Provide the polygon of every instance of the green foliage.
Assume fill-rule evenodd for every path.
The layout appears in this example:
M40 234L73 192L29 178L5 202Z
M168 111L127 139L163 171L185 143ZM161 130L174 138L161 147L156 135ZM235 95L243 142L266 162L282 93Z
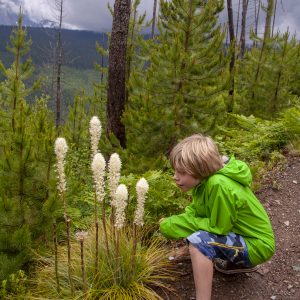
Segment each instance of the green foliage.
M6 81L1 83L1 95L0 112L2 116L0 126L0 135L1 139L0 150L1 157L0 162L0 217L1 221L0 234L0 261L1 266L0 279L4 278L20 269L31 257L30 249L32 245L32 241L46 232L48 218L41 214L43 203L48 196L49 190L52 152L48 144L53 144L54 130L49 119L50 114L46 107L46 99L41 99L33 106L29 106L26 100L39 85L39 81L30 86L26 86L26 80L31 76L33 69L30 59L24 60L30 48L30 41L26 41L26 31L22 26L22 16L20 15L17 28L14 29L10 38L12 44L7 48L14 56L14 62L10 68L5 68L2 62L0 66Z
M29 295L27 290L28 280L28 279L24 272L20 270L17 273L9 275L8 279L4 280L1 282L0 291L0 298L9 300L10 299L20 300L25 298Z
M299 139L300 135L300 106L296 106L283 112L282 115L282 120L285 127L290 136L293 138Z
M289 137L286 129L281 121L276 122L259 119L253 116L247 117L240 115L231 115L234 119L238 127L228 128L220 128L222 134L216 138L222 151L226 153L233 153L238 157L249 162L249 161L260 160L265 160L269 159L272 152L277 151L286 145L289 140Z
M224 87L226 75L225 67L227 63L223 55L223 44L224 33L217 24L217 14L220 8L217 1L209 1L199 7L199 1L173 1L168 2L162 1L159 32L155 40L140 40L140 64L132 70L129 88L129 99L124 118L126 126L129 152L137 156L146 155L149 165L153 165L160 154L167 154L172 146L182 137L197 132L212 132L218 121L222 120L225 109L224 98L221 92ZM219 77L223 77L222 82Z
M228 154L233 153L238 157L248 162L256 164L260 161L274 161L278 159L278 153L291 142L295 138L299 140L300 124L300 110L298 106L285 111L277 120L272 121L260 119L253 116L247 117L240 115L231 115L234 122L235 127L229 128L220 128L222 135L218 135L216 139L221 149L221 151Z
M296 83L297 77L295 65L298 66L297 58L299 46L294 36L291 40L288 32L282 35L277 34L274 38L268 39L264 42L258 38L253 36L253 38L261 42L263 45L259 47L254 47L246 53L244 60L240 60L237 65L236 87L238 95L236 100L237 105L234 111L248 115L252 114L258 117L272 119L277 117L283 109L294 106L294 98L293 94L299 83ZM291 85L291 78L295 85Z

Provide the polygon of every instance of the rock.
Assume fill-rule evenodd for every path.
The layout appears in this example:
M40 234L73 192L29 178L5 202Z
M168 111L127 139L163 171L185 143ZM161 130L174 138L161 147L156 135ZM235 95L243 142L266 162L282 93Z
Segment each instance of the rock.
M270 299L275 300L277 297L274 295L270 297Z
M293 270L297 272L300 272L300 265L294 265L296 266L292 266Z
M290 222L288 221L284 221L286 222L282 222L287 226L291 225L290 224Z
M287 290L289 290L293 288L293 285L289 284L287 288L289 289Z
M257 271L259 274L264 275L268 273L270 271L269 268L265 267L263 267L261 266Z
M175 257L174 256L170 256L167 258L171 261L175 259Z
M296 181L298 180L296 180L291 181L295 184L299 183Z

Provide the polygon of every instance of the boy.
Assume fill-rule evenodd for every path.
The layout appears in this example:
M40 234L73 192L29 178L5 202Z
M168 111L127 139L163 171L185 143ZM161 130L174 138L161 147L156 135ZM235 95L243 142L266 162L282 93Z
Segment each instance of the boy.
M262 205L252 192L250 186L252 179L250 170L246 164L234 158L221 157L215 144L211 138L198 134L184 139L174 147L170 155L171 165L175 172L174 179L178 187L185 192L192 189L192 203L186 208L184 213L163 219L160 223L160 230L165 237L174 239L187 238L193 271L197 300L211 299L213 272L213 262L216 258L215 267L218 271L229 274L254 271L257 265L266 261L271 258L275 250L274 234L268 217Z

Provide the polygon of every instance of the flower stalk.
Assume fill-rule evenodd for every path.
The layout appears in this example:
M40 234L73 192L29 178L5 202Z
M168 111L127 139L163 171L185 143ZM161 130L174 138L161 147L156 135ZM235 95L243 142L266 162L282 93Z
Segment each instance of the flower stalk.
M137 250L137 243L139 238L138 235L138 228L141 228L144 224L144 206L146 198L147 193L149 189L149 187L148 183L145 178L141 178L137 183L136 186L137 202L137 206L135 211L133 231L134 236L133 239L133 245L132 262L131 266L134 271L136 254Z
M57 234L57 229L56 222L54 219L53 226L53 235L54 251L54 255L55 261L54 265L55 269L55 273L57 289L57 292L60 293L60 285L58 273L58 251Z
M113 153L110 157L108 164L108 179L110 195L111 203L111 214L110 218L111 224L113 228L113 236L115 243L116 241L115 232L114 228L115 214L115 210L116 210L115 206L116 198L115 200L116 195L116 191L118 187L121 174L121 166L122 164L119 156L117 153Z
M95 266L96 270L98 269L99 243L98 239L99 233L98 211L97 207L98 203L102 203L102 221L105 234L105 239L107 252L109 251L108 242L107 232L106 227L105 203L104 199L105 195L105 184L104 180L106 163L104 158L101 153L96 153L93 159L92 164L92 170L94 182L95 194L95 200L94 204L95 208L95 219L96 239L95 244L96 249L95 258Z
M120 251L119 247L120 234L120 230L124 227L126 219L125 213L125 209L127 205L128 197L128 192L127 188L124 184L120 184L116 190L115 197L115 201L116 213L115 217L116 217L114 226L115 226L117 230L116 235L116 259L119 260L119 255Z
M70 223L71 221L67 213L67 205L65 197L66 187L66 182L64 169L65 163L65 159L68 148L66 141L64 138L60 137L56 139L55 144L55 152L57 160L57 162L56 166L58 175L58 182L57 186L58 192L60 198L63 203L64 211L64 217L66 225L67 236L68 258L68 273L70 288L71 288L71 292L73 295L74 290L72 281L71 276L71 258L70 227Z
M85 274L85 270L84 253L84 240L87 236L89 234L85 231L80 231L75 234L77 239L80 243L80 251L81 263L82 279L82 283L84 294L86 294L87 290Z

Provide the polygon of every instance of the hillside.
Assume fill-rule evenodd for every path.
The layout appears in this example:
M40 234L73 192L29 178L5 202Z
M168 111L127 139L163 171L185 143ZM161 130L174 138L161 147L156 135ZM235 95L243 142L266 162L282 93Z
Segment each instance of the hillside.
M99 61L99 55L96 50L96 41L105 48L107 47L107 35L104 33L99 33L88 31L70 30L62 29L62 35L64 51L64 65L71 67L82 69L93 69L95 63ZM51 52L55 43L57 33L55 29L47 28L27 27L27 35L32 41L30 56L31 56L35 65L41 66L50 62ZM6 49L13 26L6 26L0 25L0 58L6 66L12 62L12 58L10 54Z

